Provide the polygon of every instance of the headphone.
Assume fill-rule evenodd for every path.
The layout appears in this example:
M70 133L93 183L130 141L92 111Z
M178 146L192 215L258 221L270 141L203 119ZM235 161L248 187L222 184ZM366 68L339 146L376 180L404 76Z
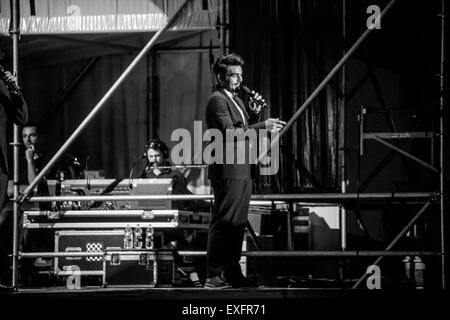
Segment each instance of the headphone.
M162 153L166 160L170 159L169 158L169 150L166 144L162 141L158 139L151 139L153 140L149 140L145 146L143 157L146 158L147 158L147 153L148 149L151 149L158 150Z

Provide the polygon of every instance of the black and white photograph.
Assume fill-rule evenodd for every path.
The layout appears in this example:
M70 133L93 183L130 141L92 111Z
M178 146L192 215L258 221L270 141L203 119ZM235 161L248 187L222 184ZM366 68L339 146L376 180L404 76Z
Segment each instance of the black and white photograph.
M450 1L441 0L0 0L0 317L144 317L158 319L269 319L398 317L403 318L449 316L450 265L446 252L450 244L450 221L448 193L450 151L449 80Z

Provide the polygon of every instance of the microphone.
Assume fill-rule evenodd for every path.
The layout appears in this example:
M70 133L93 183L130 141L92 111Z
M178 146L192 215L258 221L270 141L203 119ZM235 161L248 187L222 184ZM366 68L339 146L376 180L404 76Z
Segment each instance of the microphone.
M243 92L249 96L250 96L251 101L256 103L262 107L264 108L268 106L267 105L266 102L260 101L262 100L255 99L255 93L252 93L250 89L246 86L241 86L240 88Z
M7 78L6 71L3 67L3 66L0 65L0 77L3 81L8 89L14 93L15 94L19 95L20 93L21 88L19 87L15 81L11 81L11 80Z
M91 189L89 176L88 171L88 162L90 158L90 155L87 155L85 165L85 170L86 186L89 191Z

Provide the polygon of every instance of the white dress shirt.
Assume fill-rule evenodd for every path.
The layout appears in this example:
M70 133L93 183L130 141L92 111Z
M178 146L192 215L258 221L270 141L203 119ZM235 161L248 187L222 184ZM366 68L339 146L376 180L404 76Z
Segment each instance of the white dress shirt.
M225 93L230 97L233 102L235 106L239 112L243 120L243 124L246 125L246 122L244 114L242 110L234 99L233 94L234 93L232 93L226 89L224 89Z

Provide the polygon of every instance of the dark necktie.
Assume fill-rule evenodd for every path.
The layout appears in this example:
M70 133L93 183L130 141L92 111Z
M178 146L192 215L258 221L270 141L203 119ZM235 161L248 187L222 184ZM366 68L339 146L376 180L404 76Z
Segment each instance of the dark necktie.
M237 97L239 96L236 93L232 93L232 95L233 99L239 110L242 117L243 117L243 121L244 125L246 125L245 112L243 108L239 99Z

